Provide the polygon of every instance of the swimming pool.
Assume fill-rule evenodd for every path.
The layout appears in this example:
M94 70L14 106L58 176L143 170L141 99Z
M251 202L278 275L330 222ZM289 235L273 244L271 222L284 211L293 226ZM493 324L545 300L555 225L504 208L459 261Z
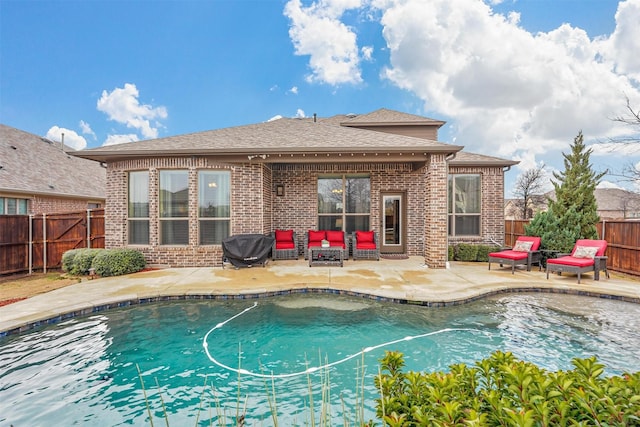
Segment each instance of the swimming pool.
M188 301L146 304L103 312L0 340L0 425L149 425L145 393L157 426L166 410L170 425L218 425L231 425L237 413L246 413L247 425L273 425L269 400L276 409L279 425L306 425L320 411L321 401L326 401L334 425L344 425L343 417L353 421L357 408L364 407L364 419L375 418L375 391L373 379L385 350L403 351L407 370L446 370L452 363L473 363L497 350L510 351L519 357L551 370L572 369L571 358L596 355L612 374L640 370L640 305L610 300L555 294L511 294L453 307L429 308L334 295L300 294L254 300L212 301ZM330 368L313 370L326 363L338 363ZM262 378L261 374L275 374L279 378ZM392 344L375 348L379 344L398 340Z

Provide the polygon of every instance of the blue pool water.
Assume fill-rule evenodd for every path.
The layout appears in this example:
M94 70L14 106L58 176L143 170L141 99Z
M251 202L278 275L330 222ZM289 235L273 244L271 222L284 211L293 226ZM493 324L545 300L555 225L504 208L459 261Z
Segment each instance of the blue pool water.
M471 363L502 349L550 370L571 369L571 358L597 356L607 367L608 375L640 370L640 305L609 300L553 294L518 294L495 297L456 307L428 308L333 295L303 294L253 300L215 301L187 301L141 305L101 313L0 340L0 426L79 425L113 426L124 425L151 426L145 396L155 425L165 425L165 412L171 426L232 425L238 413L245 413L247 425L273 426L272 413L276 412L279 425L309 425L312 417L318 422L323 404L334 425L354 425L356 420L376 418L374 378L385 349L404 352L407 370L447 370L452 363ZM330 368L313 370L326 363L338 363ZM275 374L275 378L262 378L263 374ZM206 349L202 341L208 333ZM378 348L381 343L398 341Z

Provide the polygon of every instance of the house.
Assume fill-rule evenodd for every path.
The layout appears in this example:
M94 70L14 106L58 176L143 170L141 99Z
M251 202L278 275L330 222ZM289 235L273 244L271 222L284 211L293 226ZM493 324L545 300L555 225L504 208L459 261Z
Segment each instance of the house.
M107 167L107 198L105 210L106 247L134 247L143 252L148 262L180 266L207 266L221 264L221 240L230 235L271 232L276 229L293 229L302 237L309 229L354 230L376 230L380 236L380 249L383 254L403 254L424 257L427 267L445 268L449 243L466 242L481 243L504 239L504 172L518 162L462 152L463 147L437 142L438 130L445 122L385 109L363 115L340 115L328 118L286 118L260 123L79 151L74 156L105 163ZM298 243L301 254L303 242L300 238Z
M58 213L103 207L106 199L106 168L99 163L70 155L73 150L60 143L56 143L45 138L0 124L0 215Z
M640 194L617 188L596 188L594 192L597 206L597 213L601 220L615 220L640 219ZM555 194L553 190L542 195L533 196L529 215L529 219L533 217L535 213L547 211L548 207L547 199L555 199ZM522 219L521 208L522 201L517 199L505 199L505 219Z

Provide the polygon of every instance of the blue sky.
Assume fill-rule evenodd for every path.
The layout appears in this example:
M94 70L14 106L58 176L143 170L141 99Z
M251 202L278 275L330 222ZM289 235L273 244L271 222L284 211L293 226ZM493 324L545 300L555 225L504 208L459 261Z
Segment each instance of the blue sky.
M266 121L278 115L287 117L370 112L382 107L447 121L440 133L440 141L466 146L466 150L521 161L506 177L507 197L519 173L544 161L550 171L563 168L561 154L581 129L593 150L592 159L595 169L619 172L625 165L640 165L640 144L612 147L607 140L638 133L638 128L624 127L609 119L625 114L626 97L640 110L640 0L490 0L376 0L80 1L0 0L0 122L54 140L64 131L66 144L79 149ZM606 185L630 185L608 175Z

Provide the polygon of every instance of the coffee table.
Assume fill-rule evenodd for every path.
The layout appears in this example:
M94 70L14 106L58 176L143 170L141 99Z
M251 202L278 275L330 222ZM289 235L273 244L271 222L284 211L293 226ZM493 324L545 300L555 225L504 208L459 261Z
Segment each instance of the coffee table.
M313 247L309 248L309 253L308 258L309 262L309 266L326 265L330 265L343 266L343 248L337 246L329 247Z

